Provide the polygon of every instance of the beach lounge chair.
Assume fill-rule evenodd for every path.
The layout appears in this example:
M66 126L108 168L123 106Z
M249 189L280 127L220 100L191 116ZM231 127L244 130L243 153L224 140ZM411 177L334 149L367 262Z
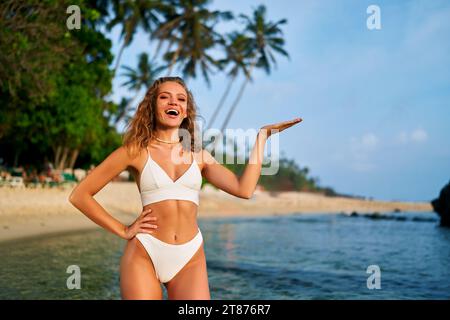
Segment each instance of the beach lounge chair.
M25 185L22 177L14 176L12 176L9 182L9 186L13 188L25 188Z

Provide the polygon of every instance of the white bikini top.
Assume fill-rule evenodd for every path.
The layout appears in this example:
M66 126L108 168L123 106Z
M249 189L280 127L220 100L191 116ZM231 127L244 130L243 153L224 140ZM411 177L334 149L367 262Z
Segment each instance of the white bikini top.
M151 203L169 199L193 201L197 205L199 205L199 192L201 188L202 181L202 177L200 169L196 161L194 156L192 156L192 162L189 168L179 178L174 181L168 175L151 157L148 147L147 148L147 161L142 171L140 179L140 192L142 204L144 206Z

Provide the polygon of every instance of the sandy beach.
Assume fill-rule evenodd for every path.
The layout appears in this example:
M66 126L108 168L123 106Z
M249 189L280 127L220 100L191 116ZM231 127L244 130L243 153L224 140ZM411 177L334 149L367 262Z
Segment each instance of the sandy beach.
M399 202L377 201L336 197L326 197L321 195L302 192L287 192L273 193L257 191L250 200L237 198L219 190L207 188L200 193L199 219L236 216L243 217L250 217L302 213L350 213L355 211L361 214L379 212L379 213L392 212L396 209L405 212L433 211L429 202ZM68 202L71 189L20 189L0 188L0 241L4 241L49 234L66 232L91 228L99 228L90 220ZM111 182L96 195L95 199L112 215L125 224L133 222L140 212L142 208L138 191L136 184L131 182Z

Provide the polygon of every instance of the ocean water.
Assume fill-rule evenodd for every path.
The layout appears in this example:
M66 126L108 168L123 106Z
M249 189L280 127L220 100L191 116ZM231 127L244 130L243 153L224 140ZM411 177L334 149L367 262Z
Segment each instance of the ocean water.
M199 225L204 238L210 288L212 299L272 299L276 300L327 299L450 299L450 229L438 227L437 215L431 213L395 213L384 216L366 217L362 216L352 217L336 214L304 214L258 218L199 219ZM0 299L120 299L119 276L119 265L125 241L103 230L95 230L27 239L23 241L0 244ZM81 289L68 289L66 282L72 273L67 270L70 265L79 266L81 273ZM368 273L368 266L376 266L380 271L376 274ZM370 290L367 283L377 285Z

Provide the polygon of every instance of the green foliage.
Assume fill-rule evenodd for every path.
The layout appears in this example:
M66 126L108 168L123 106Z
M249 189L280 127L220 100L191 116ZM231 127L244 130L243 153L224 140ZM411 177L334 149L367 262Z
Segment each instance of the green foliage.
M277 173L273 175L261 175L258 181L258 184L268 191L297 191L320 192L330 196L337 195L333 189L328 187L320 187L317 178L308 177L309 171L308 167L301 168L294 160L281 156L279 160L279 168ZM238 176L242 175L248 162L248 159L245 160L241 159L238 161L237 148L235 145L234 158L231 164L225 162L226 155L219 154L214 157L219 161L222 160L224 166L226 167ZM270 164L268 165L263 165L264 168L274 164ZM204 181L202 185L202 186L208 182ZM239 163L237 162L244 162L246 163Z
M8 95L10 100L15 103L24 99L41 102L43 98L52 88L51 74L57 73L61 70L65 60L73 48L73 43L62 35L66 32L65 25L65 11L60 1L16 0L0 1L0 92L2 96ZM2 110L12 106L6 106L2 103Z
M107 108L114 109L104 98L112 89L112 73L108 67L113 59L111 52L111 41L92 27L93 23L83 23L81 29L68 31L65 25L65 20L58 19L59 26L45 19L53 16L55 10L65 19L68 1L50 1L52 11L42 17L38 15L19 19L25 25L34 23L34 28L54 27L60 42L44 41L45 46L39 44L43 39L30 37L27 32L17 31L13 44L19 55L28 50L42 51L43 71L36 73L32 69L32 76L39 75L39 81L46 84L45 90L39 90L39 95L33 95L29 91L34 78L19 68L15 71L19 80L10 85L0 81L1 98L0 121L0 144L4 145L0 153L11 162L12 154L18 155L26 149L36 149L44 151L39 156L45 156L52 160L58 147L68 147L70 151L78 150L85 160L90 161L100 159L108 148L120 146L120 136L115 129L110 128L102 112ZM84 20L98 17L93 10L86 7L84 1L73 1L69 4L80 5L82 12L90 14L83 15ZM63 56L64 60L60 61L56 52L60 45L72 49ZM0 61L8 61L9 52L1 47ZM29 5L31 10L40 10L40 3L31 1ZM46 66L46 59L57 66ZM0 46L7 45L0 41Z
M318 190L315 180L307 176L309 169L306 167L302 169L296 164L294 160L288 159L283 157L279 159L279 169L277 175L267 175L261 176L260 184L264 186L264 188L268 190L293 191L314 191Z
M0 2L0 154L9 164L40 163L46 158L54 161L64 148L66 162L71 154L78 158L75 166L87 168L93 163L98 163L121 144L121 136L111 124L128 118L127 110L133 99L124 99L118 105L106 99L112 90L112 80L119 63L121 53L133 40L138 28L150 34L150 39L158 41L157 54L141 53L138 68L124 67L127 86L138 94L141 88L148 87L162 70L178 67L186 78L196 78L200 73L208 84L214 70L224 71L226 67L232 65L228 74L234 82L239 73L251 80L252 68L260 68L269 73L275 64L275 54L288 55L284 48L281 26L287 22L283 19L275 22L268 20L265 6L258 6L251 17L239 15L245 27L241 32L232 32L225 38L215 30L215 25L221 21L229 21L234 16L231 12L209 11L207 0L189 1L157 1L55 0L5 0ZM332 189L318 187L318 179L308 177L309 170L298 166L292 159L281 158L277 175L259 177L259 184L269 191L288 190L319 191L329 195L336 195ZM100 30L108 30L119 25L122 42L115 68L110 70L113 59L111 51L112 44ZM82 15L81 30L68 30L66 26L67 15L66 10L69 5L79 5ZM247 80L242 86L222 126L226 126L244 90ZM246 166L242 164L223 164L240 177ZM163 43L168 47L161 55L165 67L155 62ZM211 53L219 46L226 57L217 60Z

